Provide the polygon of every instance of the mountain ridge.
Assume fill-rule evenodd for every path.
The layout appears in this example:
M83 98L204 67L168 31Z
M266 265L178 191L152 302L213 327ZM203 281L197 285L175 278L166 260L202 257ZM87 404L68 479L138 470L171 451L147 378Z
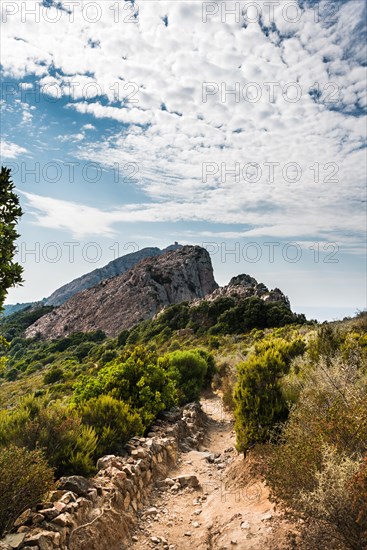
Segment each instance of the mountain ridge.
M146 247L131 253L126 254L115 259L103 266L95 269L78 277L56 289L50 296L39 301L4 305L3 312L3 316L7 316L30 307L53 306L59 306L66 302L71 297L81 291L92 287L103 281L124 273L145 258L156 257L168 251L178 249L183 246L176 242L163 249L156 247Z
M125 273L103 281L74 295L59 307L39 319L26 330L26 337L40 336L50 338L65 336L73 332L103 330L108 336L115 336L123 330L128 329L143 320L151 318L166 305L203 298L218 288L214 278L210 256L206 250L198 246L183 246L174 250L170 250L156 257L145 258Z

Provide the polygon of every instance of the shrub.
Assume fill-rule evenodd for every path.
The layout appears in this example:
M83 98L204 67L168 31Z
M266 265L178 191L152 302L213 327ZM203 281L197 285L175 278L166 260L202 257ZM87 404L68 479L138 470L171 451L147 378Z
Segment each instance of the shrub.
M11 369L5 373L5 378L9 381L13 381L17 380L19 373L19 371L15 368L13 368Z
M355 506L353 491L353 484L361 467L361 462L356 458L352 458L337 452L334 447L324 446L321 451L322 457L322 465L320 471L315 472L315 486L313 490L308 492L301 492L299 506L309 521L308 525L303 533L302 540L316 548L322 547L325 539L330 541L333 548L357 550L366 548L367 542L366 517L365 507Z
M288 410L278 381L285 371L285 364L279 352L272 350L268 350L261 356L253 356L238 366L238 381L235 387L234 395L235 407L235 425L237 440L237 450L244 452L256 443L261 443L267 441L275 424L285 420Z
M154 420L158 413L173 406L177 401L177 393L175 385L168 372L158 363L157 356L141 346L137 346L132 352L127 352L109 365L101 369L96 378L85 377L76 384L74 394L74 402L81 403L86 401L93 397L97 397L103 394L108 395L125 402L131 409L139 414L142 420L144 427L148 427Z
M238 379L234 390L235 412L235 426L237 438L237 447L239 451L245 452L256 443L265 443L274 432L275 426L286 419L288 414L288 405L283 394L281 384L281 378L288 372L290 364L292 358L304 352L305 345L300 338L288 343L285 339L275 338L276 339L265 340L255 345L254 353L243 363L238 366Z
M0 536L11 527L16 518L26 509L35 505L40 502L44 495L53 488L53 470L49 467L40 450L35 450L31 451L11 445L1 449L0 456Z
M132 437L136 435L142 434L143 430L141 419L137 413L133 413L125 403L106 395L102 395L97 398L93 398L80 408L80 413L83 423L89 426L93 427L98 437L98 442L95 454L97 457L107 454L120 454L123 450L124 444Z
M16 409L9 411L0 411L0 445L7 445L12 444L32 450L39 448L43 450L49 464L56 469L56 476L79 474L84 475L89 475L94 472L94 464L92 459L97 445L97 437L92 427L83 425L77 413L59 402L49 404L46 397L28 397L23 399Z
M181 403L185 402L194 401L198 399L206 377L208 369L207 363L198 350L193 351L176 351L166 355L162 361L171 379L175 381L179 394Z
M52 384L61 380L64 378L63 371L61 368L54 366L47 372L45 374L43 378L44 384Z
M332 364L324 358L320 359L315 368L308 371L303 383L304 387L300 394L298 402L293 408L282 433L280 444L274 448L267 477L273 499L282 503L288 508L312 521L314 533L334 541L331 546L337 548L362 548L363 531L362 526L366 524L366 511L355 492L350 488L352 477L361 466L361 457L365 455L367 450L367 393L364 373L357 364L346 362L334 353ZM321 511L323 506L328 508L327 513ZM349 541L346 532L350 532Z
M124 330L118 335L117 340L117 346L120 347L124 347L128 339L129 335L129 331L128 330Z
M201 357L205 360L207 367L207 369L203 384L204 389L205 388L210 388L212 382L215 375L217 371L215 363L214 356L210 353L205 350L201 349L200 349L198 350L197 350Z

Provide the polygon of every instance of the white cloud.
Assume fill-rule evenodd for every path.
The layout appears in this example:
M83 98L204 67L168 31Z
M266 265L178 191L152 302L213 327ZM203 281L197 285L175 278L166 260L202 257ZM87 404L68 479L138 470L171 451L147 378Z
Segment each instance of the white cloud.
M249 235L306 236L312 233L326 237L344 231L360 235L364 231L362 202L367 160L361 148L365 141L365 119L348 115L366 106L365 82L366 70L361 64L360 25L365 7L362 2L349 2L339 7L333 20L326 17L325 2L320 2L321 17L317 21L315 7L305 9L299 21L293 23L284 14L284 2L275 7L273 28L264 2L257 2L264 14L262 21L245 25L243 17L220 17L236 3L219 1L216 15L203 23L204 4L199 2L153 1L139 3L139 18L132 23L128 8L121 11L116 22L116 2L99 0L100 14L98 23L90 22L81 4L74 10L72 23L67 12L52 7L46 12L49 18L59 16L58 23L49 23L44 16L36 23L21 23L20 15L9 17L2 43L11 54L3 60L6 73L21 77L35 74L46 93L54 97L68 97L67 107L98 121L103 119L121 123L121 131L95 143L88 143L84 133L90 124L66 139L83 142L76 153L81 158L98 161L109 167L117 162L122 168L131 162L138 167L137 184L147 197L146 204L125 206L111 212L93 211L104 231L113 232L113 224L123 221L157 221L196 220L247 225ZM76 231L75 222L66 223L56 212L57 203L31 195L44 214L38 214L38 223ZM263 174L255 183L244 176L248 163L258 163ZM91 209L80 212L84 232L93 231L94 222ZM290 182L294 169L284 172L290 163L296 163L302 171L300 181ZM267 163L278 163L273 182L267 181L268 167ZM76 215L80 205L64 202L60 208ZM214 93L203 99L204 83L212 83ZM203 180L203 169L211 165L214 174ZM318 103L308 95L311 89L322 94ZM240 167L240 177L222 172L236 170ZM302 93L297 102L292 102L292 93ZM240 96L236 98L231 92L235 87ZM29 9L39 3L29 0ZM275 96L270 100L270 82ZM259 101L252 101L257 92Z
M0 143L0 148L1 158L4 159L14 159L20 155L27 152L25 148L18 145L9 141L1 140Z
M85 130L90 131L88 130L92 131L96 131L96 127L94 125L90 124L86 124L84 125L83 125L82 129Z

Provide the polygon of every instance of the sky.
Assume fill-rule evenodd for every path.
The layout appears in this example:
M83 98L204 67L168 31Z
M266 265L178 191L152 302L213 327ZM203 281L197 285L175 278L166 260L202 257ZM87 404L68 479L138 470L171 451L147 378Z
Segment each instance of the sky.
M342 318L366 307L366 38L366 5L364 0L315 1L311 0L261 0L240 2L187 0L5 1L1 3L2 32L1 37L1 163L11 168L24 213L19 225L18 260L24 267L24 284L9 291L7 304L42 299L67 282L122 255L149 246L165 247L174 242L203 245L210 252L217 282L222 285L238 273L248 273L271 288L279 287L288 295L293 309L320 320Z

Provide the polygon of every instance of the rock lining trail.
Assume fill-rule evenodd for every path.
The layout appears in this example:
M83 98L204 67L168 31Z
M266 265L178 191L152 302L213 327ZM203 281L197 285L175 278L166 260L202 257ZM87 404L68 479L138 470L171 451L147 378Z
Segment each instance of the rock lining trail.
M157 487L152 494L150 503L141 512L131 548L135 550L145 550L149 548L172 550L227 550L232 549L251 550L274 550L284 548L285 535L289 532L289 526L274 509L273 505L268 499L268 490L260 479L241 475L245 469L245 462L235 449L235 436L232 417L224 410L221 398L215 394L201 399L202 407L208 417L206 438L200 450L180 453L177 465L169 474L169 478L164 482L158 482ZM174 480L180 476L186 476L184 486ZM198 479L199 485L195 487Z

